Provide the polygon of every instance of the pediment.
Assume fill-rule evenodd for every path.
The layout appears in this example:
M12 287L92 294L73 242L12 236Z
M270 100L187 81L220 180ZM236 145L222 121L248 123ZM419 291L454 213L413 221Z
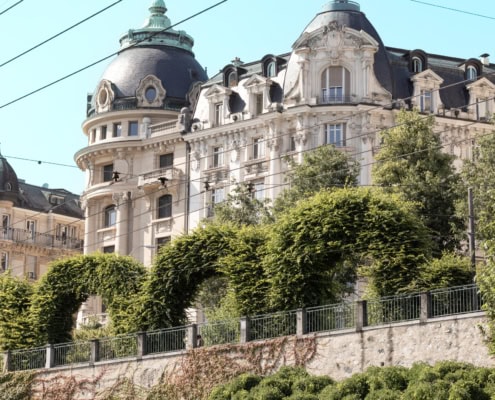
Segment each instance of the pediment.
M293 45L293 49L305 48L318 49L325 49L330 50L338 48L358 48L372 46L370 47L378 48L379 44L374 38L363 30L359 31L339 24L334 21L329 24L309 33L307 32L303 33Z
M411 79L412 82L427 81L433 81L438 83L441 84L444 82L444 79L442 78L432 70L431 69L427 69L423 71L414 75Z
M474 89L487 90L491 90L489 91L495 90L495 84L489 80L485 77L483 77L466 86L468 90Z
M223 96L229 96L232 92L232 90L223 86L216 84L215 84L209 88L205 93L205 97L210 98L208 97Z
M272 83L271 79L262 76L257 74L253 74L243 85L246 89L247 88L255 86L268 86Z

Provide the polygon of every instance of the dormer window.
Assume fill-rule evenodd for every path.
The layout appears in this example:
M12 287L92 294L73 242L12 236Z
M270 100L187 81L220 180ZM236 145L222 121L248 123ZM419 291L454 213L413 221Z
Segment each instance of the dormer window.
M415 74L420 73L427 69L427 56L425 52L421 50L414 50L408 53L409 65L409 70L413 73Z
M162 82L155 76L150 74L143 78L140 83L136 91L137 102L139 107L162 107L166 96L166 91L163 87Z
M466 69L466 79L469 80L476 80L477 78L477 71L475 67L471 65L468 65Z
M275 61L270 61L267 66L266 69L266 77L272 77L276 76L276 65Z
M228 87L232 87L237 86L238 82L238 75L236 71L230 71L232 72L228 73L227 80L227 85Z
M423 70L423 65L422 60L418 57L413 57L412 60L412 72L416 73L424 71Z
M349 96L350 88L350 72L346 69L342 67L328 67L322 72L321 79L321 90L322 102L323 104L344 103Z

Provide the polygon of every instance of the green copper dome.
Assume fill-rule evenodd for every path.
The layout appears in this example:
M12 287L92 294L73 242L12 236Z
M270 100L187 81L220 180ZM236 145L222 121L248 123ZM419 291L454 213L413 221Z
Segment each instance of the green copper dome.
M149 9L150 14L146 19L142 28L130 30L120 38L120 42L122 50L130 46L166 46L179 48L188 51L192 53L192 48L194 44L194 39L184 31L177 31L171 28L171 21L165 14L167 10L164 0L153 0Z

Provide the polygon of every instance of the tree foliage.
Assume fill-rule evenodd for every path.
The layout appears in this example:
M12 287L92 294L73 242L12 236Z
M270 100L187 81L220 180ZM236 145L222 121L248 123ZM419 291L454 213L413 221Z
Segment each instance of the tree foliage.
M375 183L383 186L388 193L401 193L406 200L416 203L419 208L424 223L430 230L432 240L435 244L434 252L435 256L441 256L442 251L455 249L459 245L460 236L464 229L464 221L456 215L456 208L463 194L461 179L453 164L454 157L443 152L439 135L433 132L434 116L425 117L416 112L402 110L397 117L397 126L381 132L383 143L381 148L376 157L377 162L373 169L373 179Z
M429 243L427 231L409 203L373 190L358 188L323 191L306 201L299 203L274 225L272 238L268 244L268 255L265 261L267 275L271 277L271 304L273 309L288 309L338 301L353 287L349 286L355 281L357 263L366 261L365 271L376 294L381 296L397 293L410 284L416 275L418 266L425 261L429 253Z
M305 153L301 164L296 163L292 158L288 158L290 169L287 175L287 179L290 183L290 188L283 191L279 197L275 200L274 209L278 214L290 208L299 200L310 196L324 189L341 188L347 186L356 186L360 170L359 163L344 151L339 150L332 145L324 146L318 147L310 152Z

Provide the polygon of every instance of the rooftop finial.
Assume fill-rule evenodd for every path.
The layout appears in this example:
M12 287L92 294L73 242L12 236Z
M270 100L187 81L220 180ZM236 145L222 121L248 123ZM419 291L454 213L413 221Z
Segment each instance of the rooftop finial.
M149 6L150 16L146 20L143 28L158 28L163 29L168 28L171 24L170 20L165 14L167 10L164 0L153 0L150 7Z

